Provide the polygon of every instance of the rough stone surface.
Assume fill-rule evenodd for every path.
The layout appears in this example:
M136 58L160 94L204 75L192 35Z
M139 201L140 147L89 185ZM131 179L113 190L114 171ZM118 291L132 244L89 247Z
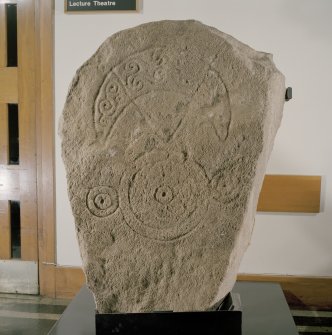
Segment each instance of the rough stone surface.
M258 198L267 162L281 118L285 94L284 77L275 67L270 54L256 51L224 33L195 21L163 21L150 23L117 33L105 41L98 50L78 71L69 90L61 124L62 152L67 172L68 189L88 286L94 292L98 312L132 312L158 310L186 311L209 309L232 289L241 259L250 241Z

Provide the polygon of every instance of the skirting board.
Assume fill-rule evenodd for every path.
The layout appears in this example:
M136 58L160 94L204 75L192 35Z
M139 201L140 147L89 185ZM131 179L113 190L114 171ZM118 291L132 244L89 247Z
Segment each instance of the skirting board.
M256 275L238 274L238 280L242 281L275 282L280 283L289 304L296 306L312 306L324 310L332 307L332 277L308 277L292 276L270 275ZM56 269L56 298L73 298L85 281L85 277L81 268L77 267L64 267L58 266Z

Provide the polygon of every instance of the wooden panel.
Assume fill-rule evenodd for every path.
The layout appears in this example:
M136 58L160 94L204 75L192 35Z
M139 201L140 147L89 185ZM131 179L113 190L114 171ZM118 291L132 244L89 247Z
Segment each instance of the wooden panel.
M267 212L293 212L314 213L318 213L320 210L321 176L306 176L284 175L266 175L263 184L259 199L257 210Z
M45 262L43 262L39 260L39 289L40 295L49 297L54 298L56 297L56 291L55 284L56 274L55 276L56 271L56 267L55 265L51 263L49 264Z
M85 282L85 277L83 272L81 268L75 267L56 267L56 298L72 298L79 290Z
M18 69L15 67L3 67L5 68L0 68L0 103L17 103L18 101Z
M35 197L29 197L29 193L25 192L25 195L21 196L21 260L38 260L37 235L36 205L37 206Z
M36 102L37 140L37 163L38 207L38 232L40 275L40 292L45 295L55 297L55 267L54 265L56 256L55 235L55 196L54 192L55 188L54 183L55 170L54 165L54 113L53 80L54 76L53 69L53 50L54 46L53 17L53 1L38 0L36 11L36 60L39 65L36 69L36 90L37 98Z
M19 123L20 145L20 166L26 173L20 175L21 211L21 256L22 260L38 260L37 216L36 177L36 131L35 106L36 102L35 69L37 65L35 57L35 9L34 0L27 0L18 2L17 9L18 58L18 85L19 107Z
M6 67L7 65L7 42L6 19L5 4L0 4L0 68Z
M10 214L10 210L9 201L0 201L0 259L6 260L11 258L11 231Z
M8 164L9 152L9 140L8 135L9 137L8 130L8 112L7 105L5 104L1 104L0 102L0 165L4 165Z
M6 167L4 166L0 166L0 200L12 200L23 201L25 196L29 202L36 197L29 197L30 192L29 191L30 186L31 188L31 183L29 179L30 172L24 169L19 166L10 166ZM26 196L23 194L25 193L29 194Z
M9 168L0 167L0 200L20 200L20 176L21 172L20 171L17 167Z
M268 275L251 275L239 274L237 278L238 281L271 282L279 283L283 289L286 297L289 304L296 306L310 306L322 309L332 308L332 277L311 277ZM56 267L56 296L59 298L73 298L78 291L85 282L85 277L81 268L75 267Z

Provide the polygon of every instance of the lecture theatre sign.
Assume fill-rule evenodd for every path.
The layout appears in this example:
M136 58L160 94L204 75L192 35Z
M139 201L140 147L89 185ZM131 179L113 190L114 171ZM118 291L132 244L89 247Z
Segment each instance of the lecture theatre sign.
M92 0L87 1L79 0L65 0L65 11L74 13L77 12L85 12L108 11L137 11L137 0L110 0L106 1Z

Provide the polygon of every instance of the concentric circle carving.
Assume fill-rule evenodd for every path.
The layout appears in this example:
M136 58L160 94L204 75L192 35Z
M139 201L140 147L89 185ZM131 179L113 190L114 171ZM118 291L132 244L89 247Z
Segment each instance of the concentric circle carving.
M206 212L207 188L205 179L201 172L193 162L180 163L170 159L151 165L147 165L137 170L132 170L127 172L122 179L120 195L120 207L127 223L134 231L150 239L165 241L170 241L186 235L196 228L204 217Z
M98 217L106 217L114 213L118 207L119 204L118 199L118 195L115 189L111 187L103 186L93 187L88 193L87 196L87 206L90 212L94 215Z
M155 200L162 204L169 204L173 199L173 193L172 189L168 186L162 186L164 185L157 187L155 194Z

